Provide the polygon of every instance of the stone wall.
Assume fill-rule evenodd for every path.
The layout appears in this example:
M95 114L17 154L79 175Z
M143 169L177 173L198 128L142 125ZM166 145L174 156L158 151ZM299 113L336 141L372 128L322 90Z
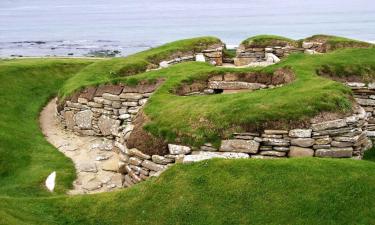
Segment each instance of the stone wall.
M276 46L258 47L254 46L247 47L242 44L238 47L236 57L234 60L234 64L237 66L243 66L248 65L252 63L261 62L277 63L280 59L285 57L293 53L305 53L309 54L322 53L324 52L322 47L324 43L316 42L303 42L302 47L297 47L292 45L286 44L283 46Z
M105 85L95 88L89 88L75 95L69 100L64 103L58 113L64 126L80 135L92 135L105 137L105 150L116 153L118 160L117 171L123 175L123 186L128 187L145 180L152 176L157 176L162 172L175 163L189 163L214 158L251 158L262 159L273 158L302 157L361 158L365 150L372 146L367 134L371 136L375 129L372 113L375 105L375 90L372 85L348 84L356 92L355 98L361 106L356 106L353 115L338 119L328 121L316 122L312 121L307 128L287 130L267 130L257 133L234 133L231 139L222 140L221 146L217 149L209 142L198 148L169 143L167 155L148 155L135 148L129 149L127 145L127 140L134 127L132 121L150 96L162 81L161 80L153 84L142 84L135 87L131 87L124 85Z
M159 69L164 68L166 68L172 65L184 62L193 61L208 62L213 65L220 66L223 64L223 45L214 45L209 48L205 50L204 50L200 53L196 53L184 54L184 56L181 56L173 58L169 60L165 60L159 63Z
M367 136L372 139L375 139L375 83L370 83L352 82L348 82L345 84L351 88L354 94L354 97L357 103L363 107L367 114L368 120L367 119L366 130Z

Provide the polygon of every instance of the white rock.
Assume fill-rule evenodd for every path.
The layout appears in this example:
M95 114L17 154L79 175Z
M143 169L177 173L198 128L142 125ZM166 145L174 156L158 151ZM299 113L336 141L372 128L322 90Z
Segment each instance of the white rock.
M186 146L176 145L172 144L168 144L168 147L170 154L174 155L187 154L191 152L191 148Z
M169 65L167 61L163 61L159 63L159 65L161 68L165 68L169 67Z
M265 56L267 62L274 63L278 63L280 60L277 56L272 53L266 53Z
M195 56L195 60L198 62L205 62L206 61L204 55L201 53L200 53Z
M55 187L56 172L54 170L47 178L45 182L45 184L47 188L50 192L53 192Z

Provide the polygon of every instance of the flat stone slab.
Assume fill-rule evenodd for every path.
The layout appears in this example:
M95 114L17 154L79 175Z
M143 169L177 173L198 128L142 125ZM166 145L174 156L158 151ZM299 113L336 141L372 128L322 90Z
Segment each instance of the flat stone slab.
M222 141L221 146L219 150L225 152L234 152L253 153L253 154L257 153L260 145L259 143L253 140L241 140L234 139L230 140L224 140Z

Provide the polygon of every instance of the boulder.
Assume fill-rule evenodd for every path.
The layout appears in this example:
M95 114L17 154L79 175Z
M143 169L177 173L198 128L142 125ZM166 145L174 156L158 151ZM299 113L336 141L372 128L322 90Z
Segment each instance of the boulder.
M293 146L291 146L290 149L288 156L292 158L295 157L313 157L314 155L314 150L313 150L309 148L305 148Z
M170 154L175 155L185 154L189 154L191 152L191 148L186 146L177 145L173 144L168 144L168 147Z
M289 136L295 138L310 138L312 134L312 130L310 129L294 129L289 131Z
M349 147L347 148L336 148L324 149L320 149L316 150L316 154L315 152L316 157L322 157L339 158L348 158L352 157L353 152L353 148Z
M75 122L80 129L90 129L92 128L92 124L93 112L90 110L83 110L85 111L81 111L75 114L74 119Z
M221 144L220 151L229 152L234 152L253 153L257 153L259 148L259 143L253 140L241 140L234 139L230 140L223 140Z
M291 145L302 147L309 147L313 146L313 145L315 141L314 139L310 138L298 138L296 139L292 139L291 141Z

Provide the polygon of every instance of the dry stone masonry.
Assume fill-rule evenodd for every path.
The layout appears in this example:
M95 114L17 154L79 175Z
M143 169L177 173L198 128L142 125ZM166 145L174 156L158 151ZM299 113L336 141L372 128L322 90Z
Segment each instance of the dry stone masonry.
M244 66L253 64L257 65L260 63L266 63L265 66L279 62L281 58L283 58L293 53L298 53L298 52L302 53L311 54L323 53L325 49L321 47L325 44L321 42L303 42L302 47L297 47L293 45L286 43L282 45L269 46L265 47L252 47L254 46L247 47L242 44L237 48L237 52L236 57L234 60L234 64L237 66Z
M355 107L354 114L343 118L328 121L316 122L311 122L308 128L287 130L265 130L259 133L235 133L232 138L224 140L218 148L209 143L204 144L200 149L168 143L168 155L148 155L137 149L127 147L127 140L134 127L132 123L135 117L155 90L163 81L160 80L153 84L143 83L137 86L115 85L104 85L96 88L92 87L74 95L59 107L58 114L61 121L66 128L80 135L103 137L103 141L97 144L99 150L109 152L114 155L111 159L104 157L97 159L103 162L109 160L105 170L116 172L123 175L119 181L123 187L128 187L145 180L152 176L157 176L176 162L188 163L215 158L237 159L242 158L266 159L270 158L305 157L355 158L360 159L365 151L372 145L368 137L375 137L375 120L373 116L375 101L375 84L347 83L353 90L357 101L359 105ZM210 81L222 82L235 79L231 73L217 77L211 77ZM97 173L96 167L91 163L86 163L86 168L80 168L88 173ZM212 83L208 85L218 85L222 88L229 84ZM89 187L91 191L95 191L98 186Z

